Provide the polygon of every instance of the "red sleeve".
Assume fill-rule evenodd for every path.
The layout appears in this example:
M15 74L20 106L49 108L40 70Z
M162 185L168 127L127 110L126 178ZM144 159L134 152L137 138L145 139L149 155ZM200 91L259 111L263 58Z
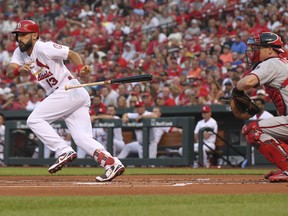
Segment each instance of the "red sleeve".
M165 101L164 105L167 106L176 106L176 104L174 100L175 99L169 98Z

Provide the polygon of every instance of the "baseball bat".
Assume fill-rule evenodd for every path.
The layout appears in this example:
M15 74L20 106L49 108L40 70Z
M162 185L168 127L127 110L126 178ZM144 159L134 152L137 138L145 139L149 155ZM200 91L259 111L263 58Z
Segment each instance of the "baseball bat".
M145 74L143 75L130 76L126 77L120 78L108 80L96 82L88 83L84 84L72 85L67 85L65 86L65 90L66 90L83 87L92 86L100 85L113 84L128 83L135 82L148 81L152 80L153 77L152 74Z

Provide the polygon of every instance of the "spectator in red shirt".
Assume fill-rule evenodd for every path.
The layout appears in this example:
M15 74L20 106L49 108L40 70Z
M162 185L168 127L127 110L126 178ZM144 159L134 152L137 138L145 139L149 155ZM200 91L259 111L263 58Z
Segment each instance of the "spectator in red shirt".
M64 14L62 13L57 17L55 19L56 25L58 30L59 30L65 27L68 22Z
M106 110L107 107L106 106L102 101L102 99L100 95L96 94L96 96L95 94L91 102L90 113L94 114L92 113L96 114L98 113L100 108L104 110Z
M268 27L267 28L267 23L265 19L263 18L259 18L259 21L254 25L256 26L251 26L251 29L250 27L249 32L252 34L253 31L253 34L259 34L263 32L268 32L270 31Z
M239 31L241 32L247 29L247 23L245 21L243 16L237 16L235 19L235 25L234 29Z
M173 77L177 76L178 78L182 73L182 69L180 65L178 65L177 60L177 58L175 57L168 57L168 74L170 78Z
M119 9L117 5L115 4L111 4L110 7L110 9L107 15L106 20L106 21L110 22L114 22L112 21L119 18L118 13L119 15Z
M158 39L156 36L153 36L149 43L147 51L147 55L151 55L155 53L155 48L156 50L159 44Z
M145 71L149 69L150 65L151 64L155 64L155 60L153 59L151 55L147 55L145 59L144 60L140 60L138 67L139 67L145 70Z
M162 91L162 95L164 100L164 104L162 105L167 106L176 106L176 102L175 101L171 96L171 92L169 87L168 86L164 86L166 87L163 87Z
M6 110L25 110L26 108L26 104L24 104L20 101L15 98L15 95L13 93L9 93L4 96L5 102L6 103L2 104L1 109Z
M145 0L131 0L130 3L131 9L132 7L133 13L134 13L138 15L143 16L145 14L144 7Z
M176 21L178 25L180 25L187 22L189 18L189 14L187 13L186 12L184 8L179 9L179 7L177 7L175 11L176 12L175 15L175 21Z
M171 84L169 88L170 88L171 93L171 97L175 102L176 105L180 105L180 98L181 90L177 85L173 84Z

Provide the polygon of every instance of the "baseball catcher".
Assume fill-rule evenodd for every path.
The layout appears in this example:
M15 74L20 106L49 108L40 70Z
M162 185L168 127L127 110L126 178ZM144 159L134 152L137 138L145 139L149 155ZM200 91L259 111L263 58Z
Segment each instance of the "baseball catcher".
M260 111L260 109L253 100L250 99L247 94L243 91L241 91L236 88L234 88L232 92L232 96L230 100L230 106L231 110L236 118L242 119L245 120L249 119Z
M245 91L258 86L264 85L266 91L277 109L279 116L265 119L258 121L251 121L242 127L242 134L246 139L248 143L254 147L269 161L277 166L279 170L270 172L264 176L267 179L271 182L288 182L288 139L287 135L288 131L288 63L287 59L283 57L283 43L281 39L278 35L271 32L263 32L260 34L256 34L247 39L247 43L248 47L246 51L246 60L253 65L252 70L250 73L238 81L236 87L233 91L233 96L231 100L231 109L234 109L233 113L241 118L246 118L250 115L255 114L258 110L257 108L251 100L245 96L244 90Z

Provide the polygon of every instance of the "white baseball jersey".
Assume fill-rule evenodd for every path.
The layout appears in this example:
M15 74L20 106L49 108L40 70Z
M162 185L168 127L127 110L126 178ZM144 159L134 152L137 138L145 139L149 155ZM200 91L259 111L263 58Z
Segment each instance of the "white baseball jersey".
M142 128L140 129L136 129L135 132L136 138L138 143L142 144L143 142L143 135ZM139 114L137 113L128 113L127 115L129 119L135 119L139 117ZM145 111L143 114L143 116L151 115L152 113L153 112ZM151 130L150 131L151 133Z
M164 133L168 133L170 129L170 127L153 127L155 128L151 128L153 132L150 138L149 149L149 158L156 158L157 156L157 152L158 144L160 141Z
M29 57L26 52L21 52L18 46L14 52L12 58L11 63L15 63L21 66L28 63L33 62L32 65L34 67L31 71L32 74L43 88L45 89L48 95L53 92L56 88L60 86L64 79L70 75L71 77L71 74L62 61L68 59L69 47L61 45L51 42L43 42L38 40L35 44L33 51ZM42 51L45 50L45 52Z
M78 80L73 78L64 64L63 60L67 60L69 53L69 48L52 42L42 42L37 40L29 57L26 52L22 53L18 47L14 52L11 63L15 63L21 66L32 62L33 67L31 72L46 91L48 96L32 111L27 120L27 125L41 141L43 143L51 150L60 155L73 150L71 146L66 143L57 133L51 125L51 123L57 120L64 120L74 141L78 147L82 149L92 157L97 149L99 151L104 151L104 146L92 137L92 125L90 120L89 109L91 102L88 92L83 88L70 89L69 91L65 90L65 85L77 85L81 83Z
M257 115L257 114L250 118L249 120L258 120L265 119L269 118L274 117L271 113L265 110L264 110L262 114L261 115Z
M106 148L107 142L107 135L106 131L102 128L94 128L92 129L93 133L93 138L99 142L103 144L102 145Z
M194 132L196 134L198 134L200 129L205 127L209 127L212 128L215 134L211 134L211 135L208 139L204 139L204 142L208 144L210 144L210 143L215 145L216 139L216 135L214 135L218 133L218 125L216 121L216 120L211 117L208 121L206 121L203 119L197 122Z
M135 133L136 137L138 143L142 144L143 142L143 136L142 129L135 129ZM127 113L128 118L131 119L135 119L139 117L139 114L137 113ZM151 115L152 113L153 112L145 111L143 114L143 116ZM152 130L150 130L150 135L152 132Z
M113 131L113 155L115 156L124 148L125 144L122 132L122 128L114 128ZM107 149L107 130L103 130L102 128L93 128L93 132L96 129L100 129L103 131L100 134L99 130L98 130L98 134L99 132L101 137L101 139L98 139L94 138L98 141L103 144L106 149ZM114 119L121 119L117 116L113 116Z
M275 105L277 109L280 114L279 116L265 119L259 121L259 125L262 130L265 134L265 136L262 135L260 139L263 141L268 140L274 138L280 139L283 141L288 142L287 134L288 126L288 115L287 117L288 109L288 61L282 58L274 57L275 58L270 58L258 64L256 68L249 74L256 75L259 81L259 85L265 85L266 91L269 95Z
M5 136L5 125L0 125L0 143L4 144Z
M113 131L113 137L114 135L113 139L118 140L123 141L122 128L114 128ZM114 119L121 119L117 116L113 116Z
M4 148L5 132L5 127L6 126L2 125L0 127L0 164L1 166L1 161L5 160L4 159Z
M269 95L274 103L276 102L275 106L278 108L276 103L280 100L282 100L285 105L286 109L284 112L288 113L288 84L287 86L288 78L288 61L284 59L278 58L270 58L260 63L250 74L256 75L258 78L260 86L265 84L266 90ZM271 90L276 91L274 90L279 91L279 96L276 97L278 98L272 98L277 96L274 92L271 96Z

